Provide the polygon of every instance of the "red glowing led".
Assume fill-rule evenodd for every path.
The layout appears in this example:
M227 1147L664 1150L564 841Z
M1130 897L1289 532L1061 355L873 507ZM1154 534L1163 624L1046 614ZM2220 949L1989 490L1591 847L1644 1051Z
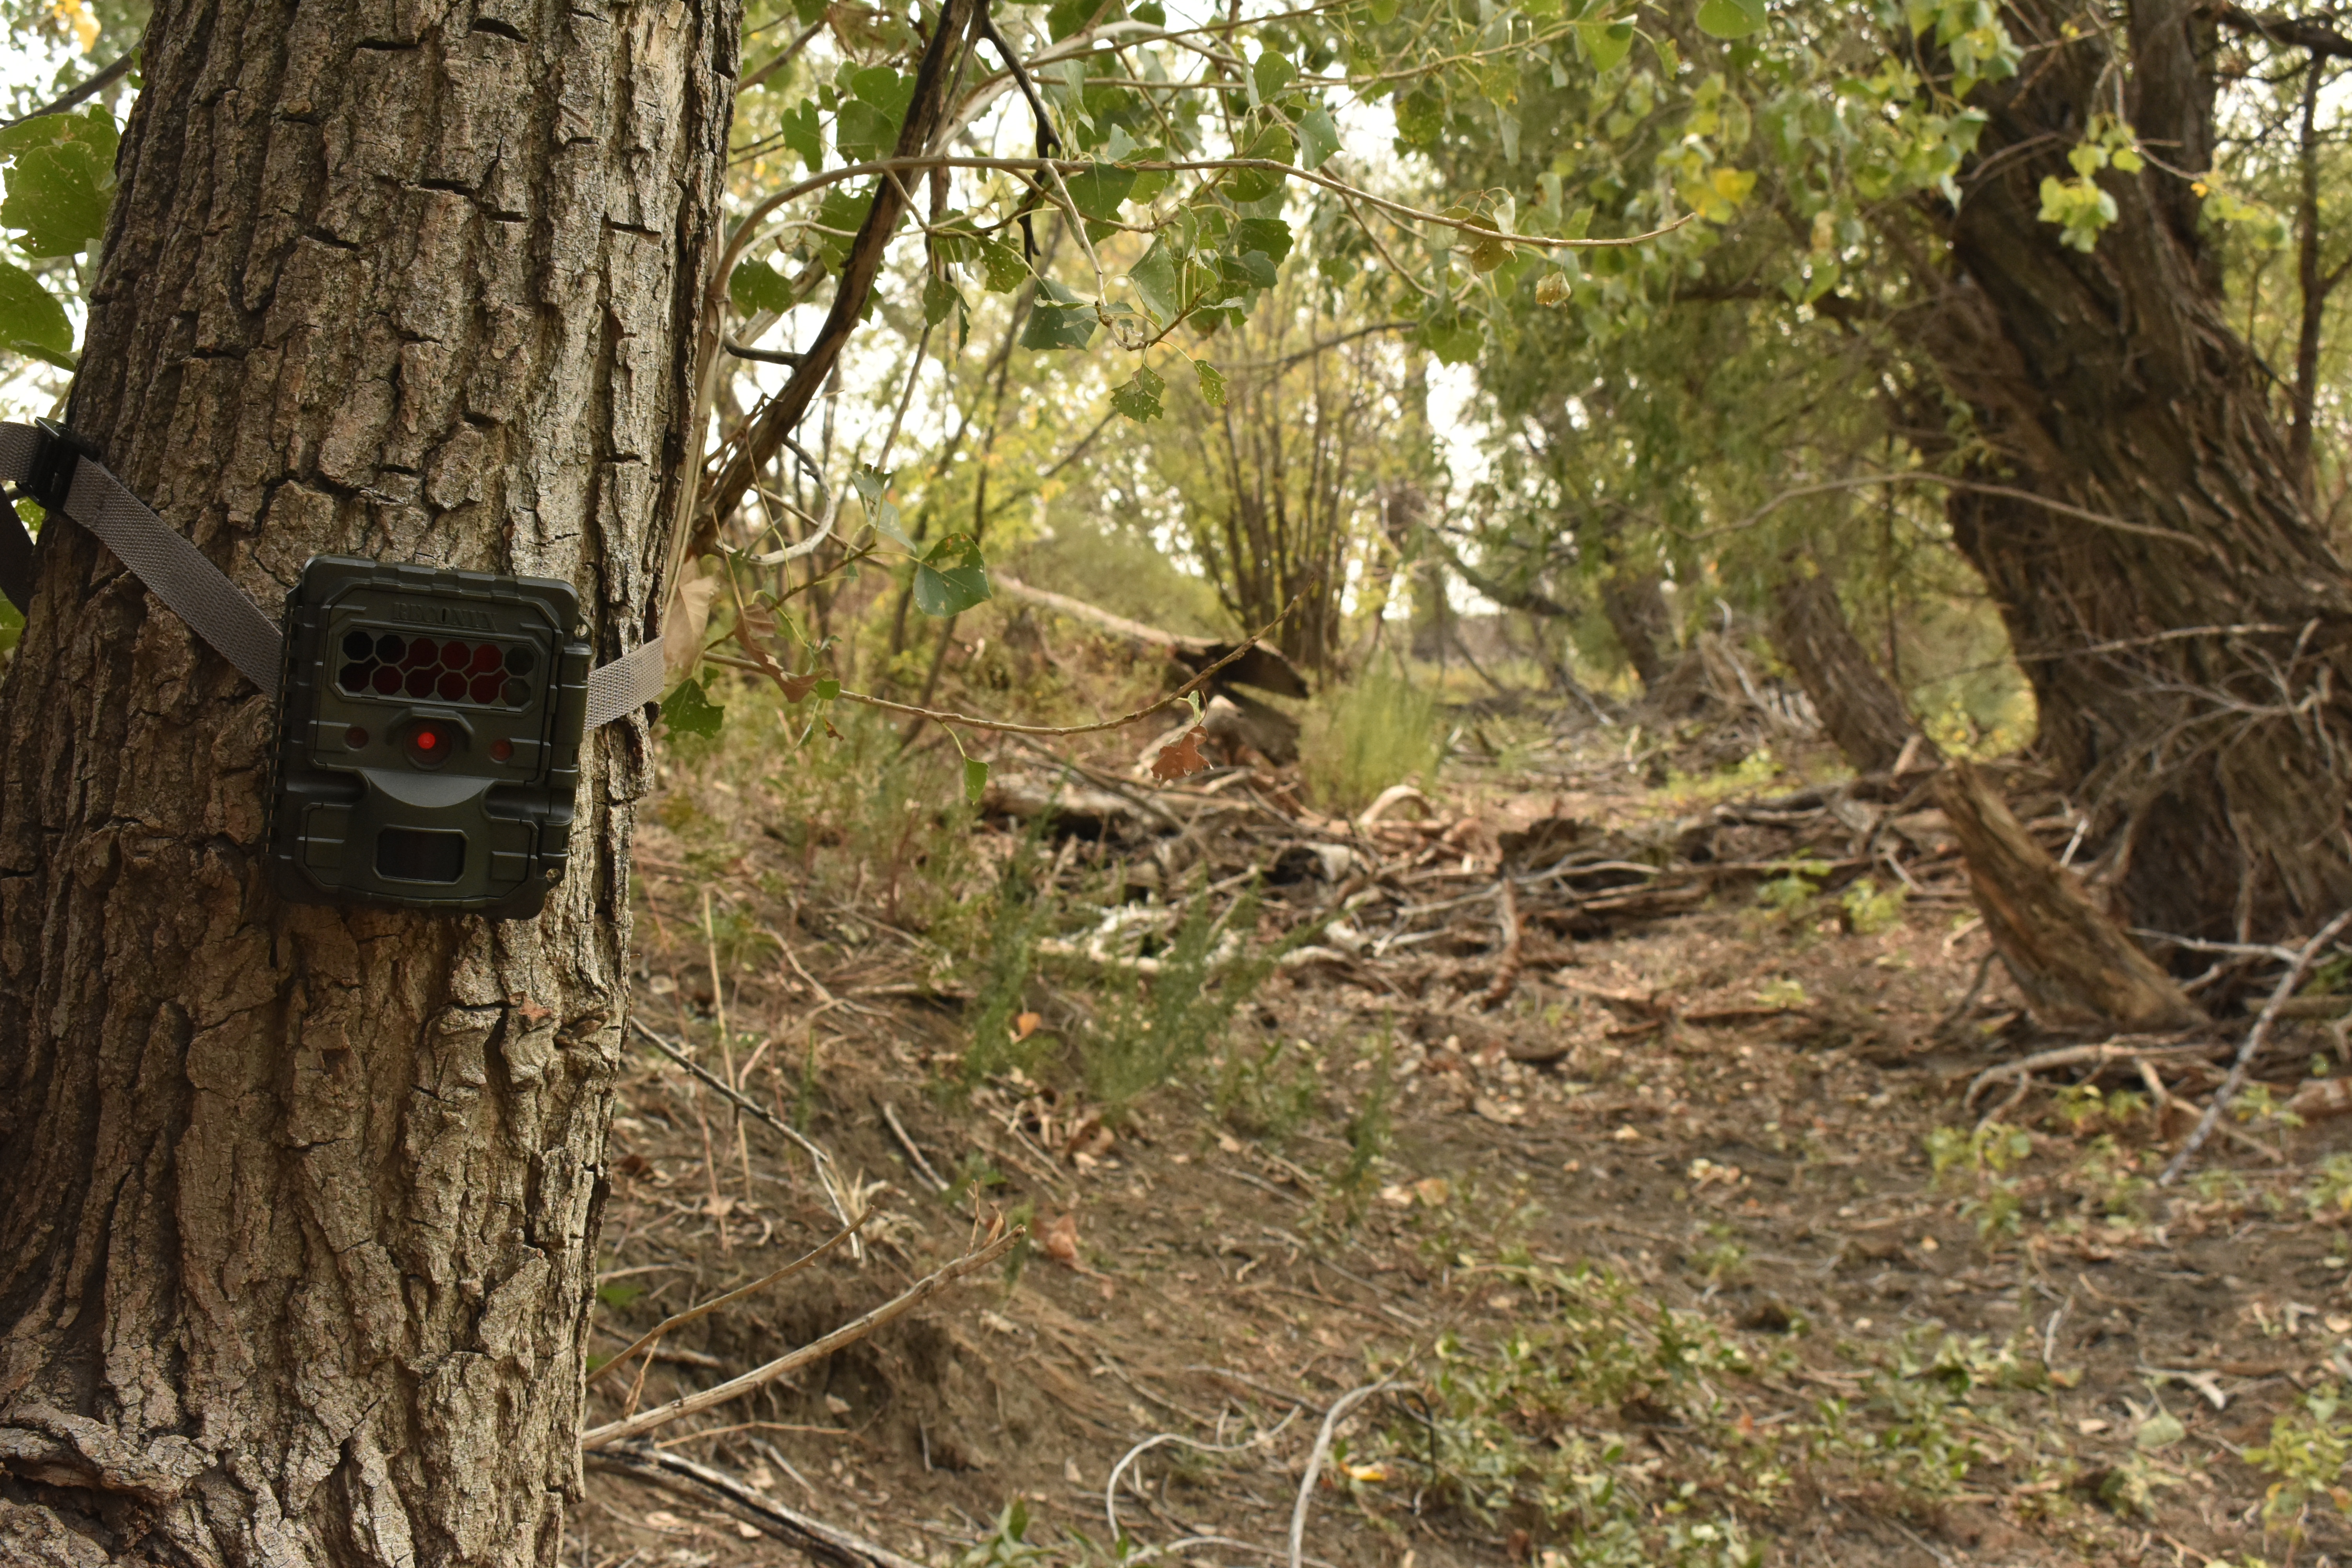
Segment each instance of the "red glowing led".
M415 738L415 744L419 750L429 751L435 748L438 743L438 736L429 729L419 731Z

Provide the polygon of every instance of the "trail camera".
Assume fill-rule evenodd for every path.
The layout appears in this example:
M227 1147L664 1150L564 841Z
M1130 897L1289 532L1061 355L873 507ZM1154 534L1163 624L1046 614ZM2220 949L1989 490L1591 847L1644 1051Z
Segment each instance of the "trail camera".
M592 657L573 588L562 582L320 556L310 561L287 605L278 754L270 846L271 876L281 896L301 903L361 903L530 919L565 871Z

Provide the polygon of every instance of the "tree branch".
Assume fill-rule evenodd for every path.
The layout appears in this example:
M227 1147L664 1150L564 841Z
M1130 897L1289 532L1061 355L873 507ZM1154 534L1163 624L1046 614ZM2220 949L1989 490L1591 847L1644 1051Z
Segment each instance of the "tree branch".
M807 410L864 313L890 239L908 209L908 200L897 180L882 179L844 263L826 319L786 384L756 419L706 488L688 553L700 553ZM953 64L974 12L974 0L942 0L937 28L919 67L911 100L889 163L910 168L927 152L943 115Z
M2272 13L2254 13L2231 5L2214 13L2218 22L2238 32L2259 35L2273 42L2305 50L2314 55L2352 60L2352 37L2319 22Z

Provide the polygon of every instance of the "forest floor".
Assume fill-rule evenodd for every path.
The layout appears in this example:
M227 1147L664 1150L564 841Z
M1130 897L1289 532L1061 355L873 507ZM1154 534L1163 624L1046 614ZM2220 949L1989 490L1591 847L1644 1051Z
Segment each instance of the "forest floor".
M1367 826L1304 810L1286 774L1230 768L1155 793L1112 760L1065 783L1070 816L1025 826L1010 758L979 817L851 768L811 784L772 757L674 769L638 837L635 1018L762 1109L746 1116L633 1027L614 1134L594 1352L607 1358L656 1321L789 1263L871 1205L858 1248L678 1329L591 1389L592 1426L737 1376L858 1316L1013 1222L1031 1244L832 1357L643 1439L730 1479L751 1504L593 1461L564 1555L591 1568L798 1562L756 1506L764 1498L923 1564L1175 1561L1200 1565L2307 1563L2347 1561L2352 1327L2348 1123L2278 1113L2310 1076L2345 1072L2338 1032L2309 1017L2277 1028L2232 1119L2177 1185L2153 1184L2247 1027L2108 1044L2102 1059L1979 1077L2086 1038L2036 1031L1988 953L1955 853L1921 796L1738 770L1664 780L1613 730L1565 740L1527 727ZM827 1152L829 1184L780 1122Z

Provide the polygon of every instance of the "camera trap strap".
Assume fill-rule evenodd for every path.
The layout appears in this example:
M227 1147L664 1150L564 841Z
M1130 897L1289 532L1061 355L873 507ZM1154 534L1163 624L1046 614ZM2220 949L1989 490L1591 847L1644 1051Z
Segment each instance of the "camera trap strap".
M260 689L277 696L283 662L283 637L278 626L186 539L173 530L105 468L88 441L53 421L40 420L32 425L0 423L0 479L52 512L62 512L101 540L152 592ZM658 697L665 680L662 640L656 638L588 674L585 724L590 730L620 718ZM0 507L0 590L21 612L29 609L33 582L33 542L12 508Z

